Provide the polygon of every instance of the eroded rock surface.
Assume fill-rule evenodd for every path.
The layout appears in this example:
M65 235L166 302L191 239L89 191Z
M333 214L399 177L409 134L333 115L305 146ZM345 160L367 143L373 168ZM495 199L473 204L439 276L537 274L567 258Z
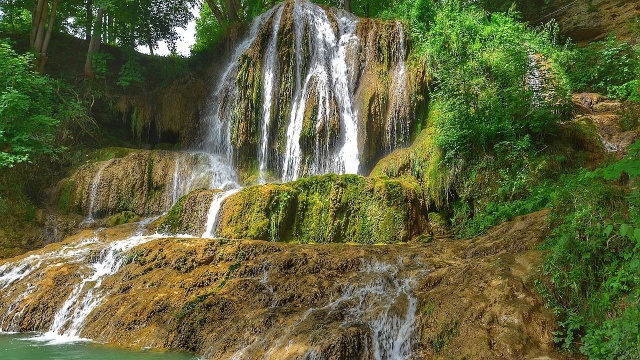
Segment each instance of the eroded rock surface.
M128 211L140 216L159 214L166 211L183 195L192 190L200 188L214 189L223 188L235 183L235 172L231 166L219 161L216 157L205 154L156 150L151 151L139 150L131 150L124 155L104 161L92 162L83 165L73 172L69 178L64 180L60 186L58 201L60 210L64 213L74 213L84 215L89 221Z
M194 351L210 359L259 359L359 359L386 358L395 353L400 359L453 358L517 359L547 357L559 360L562 356L553 352L554 319L534 290L533 284L542 253L531 249L542 240L546 229L544 211L515 219L490 231L487 235L467 241L437 241L427 244L374 246L324 245L296 245L258 241L229 241L194 238L169 238L150 240L121 254L124 260L119 271L100 282L106 296L84 320L80 335L104 342L136 347L146 346ZM100 243L94 243L95 251L75 262L59 263L55 260L28 273L20 280L4 286L0 297L0 324L3 330L48 331L55 315L93 263L100 262ZM94 233L88 231L66 241L10 261L14 263L69 249L84 238L94 236L106 244L133 231L133 224ZM6 279L6 267L9 262L0 263L0 279Z

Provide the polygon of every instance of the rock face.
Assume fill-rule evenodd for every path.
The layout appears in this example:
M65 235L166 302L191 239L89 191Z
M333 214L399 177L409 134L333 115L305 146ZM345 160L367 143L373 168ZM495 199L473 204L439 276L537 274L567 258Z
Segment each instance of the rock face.
M575 41L581 43L585 43L596 40L600 40L612 34L624 39L629 38L637 34L638 26L635 19L640 15L640 3L634 0L594 0L584 1L563 0L552 2L544 14L536 14L537 19L529 19L533 21L537 20L547 22L554 18L560 27L561 32Z
M626 153L626 148L640 138L640 129L637 122L640 111L635 109L635 112L625 108L620 102L610 100L600 94L590 93L574 94L572 101L581 110L575 120L580 121L588 121L593 123L605 151L612 153L618 153L620 157ZM623 118L626 114L637 121L627 129L623 124Z
M289 181L302 177L327 173L358 173L368 171L379 158L394 149L408 144L415 128L415 113L425 102L421 91L427 81L423 71L408 62L409 48L402 23L360 19L342 10L322 8L305 0L286 1L256 19L218 80L218 86L211 95L209 111L201 126L207 130L200 146L203 150L225 156L244 172L254 173L261 179L278 179Z
M208 359L351 359L397 359L454 358L517 359L542 357L563 358L552 352L554 321L533 289L533 281L542 253L529 250L541 241L545 231L545 211L516 219L492 230L485 236L467 241L447 241L399 246L297 245L256 241L232 241L191 238L153 238L119 241L136 229L131 225L85 233L9 262L0 262L0 329L19 331L46 331L56 326L63 333L78 335L125 346L147 346L194 351ZM97 278L94 270L107 263L113 264L114 273ZM89 293L95 301L77 301L64 313L63 304L73 297L85 299ZM76 310L82 304L93 304L88 315ZM12 277L11 269L22 270L22 275Z
M243 189L223 202L217 218L215 234L224 238L261 240L306 243L329 243L350 242L364 244L385 244L408 241L428 230L427 211L420 188L414 182L376 178L366 178L355 175L326 175L301 179L291 183L258 185ZM159 223L154 225L158 229L175 233L198 235L203 234L206 221L198 220L199 214L207 214L213 196L213 192L199 191L185 196Z
M181 196L194 189L201 188L215 189L224 187L235 182L235 172L231 167L220 162L213 156L202 154L193 154L182 152L128 150L124 149L119 156L108 160L90 163L81 166L67 179L62 182L58 199L59 208L64 213L75 213L85 215L87 219L92 220L127 211L142 216L161 213L168 210Z

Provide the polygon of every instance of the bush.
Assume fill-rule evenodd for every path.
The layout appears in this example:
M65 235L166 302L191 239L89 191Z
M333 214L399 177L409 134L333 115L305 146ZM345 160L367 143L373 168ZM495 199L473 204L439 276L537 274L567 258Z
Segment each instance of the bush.
M630 99L640 101L640 45L633 45L624 41L619 41L614 37L610 37L603 41L590 43L587 47L575 49L575 64L571 70L570 75L572 86L578 91L600 92L610 97L621 99Z
M8 43L0 41L0 167L11 167L19 163L28 162L33 154L38 153L50 154L56 151L54 134L60 122L57 116L62 107L62 100L57 96L53 81L32 71L33 57L26 55L20 55L15 52Z
M507 14L497 13L488 16L480 9L453 1L445 1L440 10L420 49L427 59L428 66L435 79L434 99L442 111L436 121L438 130L437 143L444 150L446 162L458 158L471 158L494 151L494 147L503 142L516 142L528 136L534 145L552 130L568 103L569 91L561 62L566 53L555 45L555 29L551 28L541 31L533 31Z
M549 305L559 315L561 329L556 335L556 340L564 349L575 350L578 343L584 343L580 350L591 358L602 359L616 359L621 358L636 359L640 356L638 318L638 308L640 304L640 197L637 186L640 175L640 141L630 148L630 155L611 165L593 172L584 171L576 175L567 177L551 196L553 208L551 220L553 231L545 246L550 252L544 264L544 272L548 277L547 284L540 287ZM621 186L616 182L621 176L629 179L631 187Z

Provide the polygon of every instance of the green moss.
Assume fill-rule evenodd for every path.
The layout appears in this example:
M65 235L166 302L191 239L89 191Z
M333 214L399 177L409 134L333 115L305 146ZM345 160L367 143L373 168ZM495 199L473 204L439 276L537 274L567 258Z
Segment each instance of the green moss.
M133 212L129 211L124 211L122 212L114 215L108 218L107 222L107 226L110 227L129 223L139 221L139 216Z
M62 214L67 214L73 212L74 197L75 191L75 183L71 180L65 180L62 184L59 198L58 203L58 207Z
M116 147L109 147L105 148L102 148L95 151L87 156L88 160L92 162L97 162L110 160L116 158L123 158L132 153L140 151L136 149Z
M157 228L159 232L174 234L178 233L181 228L181 222L183 214L185 202L190 194L188 194L181 197L165 216L162 218L162 222L159 224Z
M221 213L218 234L227 238L242 238L303 243L326 243L347 242L365 244L405 242L426 231L426 213L420 188L416 183L404 180L391 180L383 178L366 178L355 175L339 175L331 174L301 179L287 184L270 184L246 188L225 202Z

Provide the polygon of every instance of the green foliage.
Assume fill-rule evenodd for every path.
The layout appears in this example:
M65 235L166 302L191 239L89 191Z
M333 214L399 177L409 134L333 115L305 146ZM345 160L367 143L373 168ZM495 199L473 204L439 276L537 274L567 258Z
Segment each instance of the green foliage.
M593 359L616 359L620 358L637 359L640 354L638 321L640 300L640 196L637 186L640 179L639 156L640 142L636 142L624 159L592 172L583 171L575 175L565 177L558 187L551 192L552 215L550 219L553 231L545 246L550 252L544 264L544 272L549 282L540 286L541 292L560 319L561 330L556 333L556 340L563 348L574 350L577 343L583 343L579 350ZM621 187L614 182L623 177L628 179L630 187Z
M226 35L227 25L218 23L217 19L213 15L210 8L206 5L201 8L200 16L196 21L196 41L191 50L196 53L204 51L211 48L212 46L216 44Z
M640 102L640 45L633 45L629 42L619 41L614 37L610 37L605 40L591 43L587 46L575 49L575 62L569 74L574 88L579 91L599 92L611 97L621 99L629 98Z
M484 12L472 6L466 6L456 1L448 1L443 4L419 51L428 59L428 66L436 81L434 95L440 116L435 120L438 131L437 144L444 150L446 162L456 158L473 156L493 151L495 146L505 141L516 142L528 135L534 141L540 140L545 134L553 130L553 126L559 119L558 113L568 101L568 92L562 70L557 60L565 56L562 50L554 45L555 29L551 28L543 31L533 31L507 14L497 13L487 17Z
M27 3L25 1L7 0L0 0L0 33L19 34L26 34L30 31L31 25L31 13Z
M127 61L121 68L119 73L119 77L116 82L117 85L126 88L133 88L142 89L144 85L146 76L146 68L139 63L136 56L131 56Z
M19 163L28 162L35 153L52 154L57 150L55 143L55 132L60 122L61 115L65 115L64 103L57 92L55 82L45 76L40 75L31 70L32 57L27 55L19 55L5 42L0 42L0 167L12 167Z

